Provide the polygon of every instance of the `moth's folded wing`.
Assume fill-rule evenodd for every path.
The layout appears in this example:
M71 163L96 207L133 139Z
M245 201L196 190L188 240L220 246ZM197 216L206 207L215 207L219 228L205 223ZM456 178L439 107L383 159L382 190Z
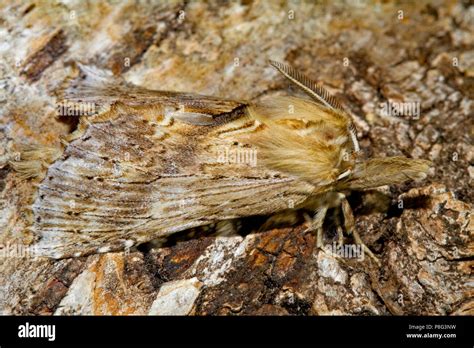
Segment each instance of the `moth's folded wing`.
M45 178L40 184L33 204L34 222L32 228L38 237L33 249L37 254L57 258L77 256L123 249L165 235L218 220L257 214L265 214L287 208L305 199L310 185L268 171L258 166L254 157L238 157L239 153L247 148L237 142L231 132L224 132L222 127L200 127L178 122L157 124L141 117L130 109L116 111L116 115L100 122L92 122L84 132L67 146L62 156L49 167ZM235 131L236 127L233 123L224 126Z
M34 227L40 238L34 249L37 255L59 258L79 256L100 252L117 251L189 228L227 219L263 214L270 214L297 205L306 198L305 187L297 186L290 178L282 179L242 179L206 176L170 175L152 179L151 182L123 182L119 180L105 179L101 182L85 182L71 170L74 165L70 159L53 165L49 172L54 178L41 186L33 208L36 221Z
M211 125L215 120L228 121L242 116L246 105L245 101L235 101L217 97L207 96L191 93L174 92L149 89L126 82L123 78L114 76L110 71L76 63L77 70L76 75L64 83L62 88L56 91L58 98L65 106L83 103L89 105L94 105L94 110L98 113L106 111L113 105L118 102L126 105L148 107L160 106L177 117L181 116L184 121L194 124L205 125Z

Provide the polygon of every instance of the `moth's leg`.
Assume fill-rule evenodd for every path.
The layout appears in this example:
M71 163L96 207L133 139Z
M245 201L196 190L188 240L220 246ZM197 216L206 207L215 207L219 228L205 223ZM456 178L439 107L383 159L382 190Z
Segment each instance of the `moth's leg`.
M323 244L323 225L324 221L327 211L327 207L321 207L316 213L313 218L310 218L306 213L305 215L305 219L309 222L309 226L306 230L305 232L311 231L312 232L316 231L317 240L316 244L318 248L321 248Z
M341 202L341 206L343 214L344 220L344 225L345 229L348 233L348 234L352 233L355 229L355 222L352 210L346 198L344 197Z
M343 231L340 216L340 209L334 209L334 219L338 236L338 245L342 247L344 239L343 235Z
M338 245L341 246L342 246L344 242L343 231L342 227L339 225L337 226L338 240Z
M361 245L365 252L380 266L380 262L378 259L367 246L363 242L355 228L355 222L352 210L346 198L344 198L341 203L342 204L342 208L344 219L344 225L347 232L352 234L356 243L357 244Z

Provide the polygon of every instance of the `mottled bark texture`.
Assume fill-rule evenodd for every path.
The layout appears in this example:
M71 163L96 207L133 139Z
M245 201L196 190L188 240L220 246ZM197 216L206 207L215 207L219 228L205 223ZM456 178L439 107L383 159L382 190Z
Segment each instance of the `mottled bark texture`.
M316 248L314 236L305 232L305 222L256 232L263 218L235 221L233 227L241 235L216 236L203 229L167 242L161 246L148 245L127 253L114 253L54 261L2 255L0 263L0 314L258 314L323 314L386 315L390 314L449 315L474 313L471 273L473 261L472 216L474 164L473 138L474 52L474 6L462 1L422 1L388 4L354 1L313 4L309 2L244 1L238 2L155 2L134 1L64 2L6 0L0 8L0 242L4 248L28 244L32 238L24 229L28 217L22 212L35 188L12 171L6 161L16 153L18 144L41 144L60 148L60 138L70 133L76 125L72 118L57 118L55 93L71 70L68 63L74 60L112 70L114 74L145 88L195 92L233 99L257 101L273 95L291 92L286 81L267 65L267 58L289 63L316 80L323 82L352 111L363 151L369 156L402 155L433 160L434 166L425 182L381 188L378 192L351 194L357 229L366 243L382 261L379 268L368 256L363 260L337 258ZM405 112L401 115L387 114L383 106L404 103L419 102L419 116ZM325 225L327 242L336 235L331 218Z

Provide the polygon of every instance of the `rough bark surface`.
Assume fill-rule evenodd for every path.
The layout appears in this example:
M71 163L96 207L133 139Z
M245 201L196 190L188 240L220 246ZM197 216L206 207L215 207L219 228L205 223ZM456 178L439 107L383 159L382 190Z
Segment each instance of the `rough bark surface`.
M92 3L19 1L3 1L0 10L0 243L4 247L29 243L30 238L24 231L27 217L22 212L34 188L29 181L20 180L6 162L15 152L19 143L60 146L60 137L69 134L75 125L55 117L55 92L69 72L68 61L78 61L109 69L133 83L152 89L188 91L234 99L257 101L268 96L289 92L287 83L266 63L267 59L285 61L326 86L352 110L363 150L368 157L402 155L433 160L434 166L425 182L381 188L384 199L375 193L354 193L350 198L360 235L381 261L380 268L368 256L363 260L340 259L315 247L315 237L304 232L305 224L255 232L256 220L235 222L240 235L216 237L203 229L186 238L176 238L162 247L140 248L129 253L112 253L59 261L3 256L0 262L0 314L73 314L318 315L333 314L378 315L403 314L417 315L474 314L472 283L473 243L474 103L474 6L461 2L438 1L386 4L358 1L314 4L303 2L244 1L240 3L167 2L161 4L109 1ZM420 117L386 115L381 107L385 102L420 101ZM328 239L334 234L330 223L325 231Z

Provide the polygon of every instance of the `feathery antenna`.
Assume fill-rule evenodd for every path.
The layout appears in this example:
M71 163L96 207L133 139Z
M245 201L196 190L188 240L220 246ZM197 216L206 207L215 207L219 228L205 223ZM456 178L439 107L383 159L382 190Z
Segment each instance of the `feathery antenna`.
M300 88L317 102L329 108L333 109L337 109L341 111L345 111L343 107L337 99L333 96L322 86L317 84L313 81L301 73L290 66L286 65L282 63L271 60L268 62L281 73L289 80Z
M312 98L319 103L331 109L335 109L347 113L344 108L337 99L333 96L322 86L317 84L306 76L293 68L285 64L271 60L269 60L269 64L275 68L289 80L300 88ZM360 147L357 139L355 125L351 122L348 128L355 152L360 152Z

